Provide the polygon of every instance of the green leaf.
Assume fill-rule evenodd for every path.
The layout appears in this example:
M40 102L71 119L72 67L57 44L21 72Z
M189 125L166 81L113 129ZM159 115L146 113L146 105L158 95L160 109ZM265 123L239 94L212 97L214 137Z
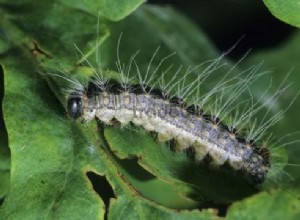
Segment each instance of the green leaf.
M86 12L88 14L93 15L102 19L107 19L113 21L117 21L122 19L130 14L138 8L146 0L130 0L114 1L101 0L97 1L89 0L79 1L75 0L63 0L47 1L43 0L38 2L36 2L29 0L18 0L13 2L6 0L0 0L5 9L13 7L18 10L26 7L27 12L23 11L26 16L34 18L34 17L39 16L43 17L44 13L48 14L51 10L57 6L62 5L68 6L65 8L71 8ZM61 14L60 18L64 18L72 15L68 10L63 14ZM73 14L73 17L79 21L80 19ZM34 12L33 13L31 17L30 12ZM74 22L73 25L77 25ZM41 11L37 10L41 9Z
M92 0L76 1L75 0L75 5L73 0L60 0L60 2L67 5L72 7L77 8L90 13L96 16L98 16L98 15L102 17L113 21L117 21L122 19L127 16L135 10L140 5L146 1L144 0L130 0L114 1L100 0L96 2Z
M111 128L105 128L105 137L112 150L119 158L123 159L137 157L139 163L143 168L157 177L170 184L180 192L197 200L203 202L211 200L221 203L228 203L251 194L255 192L255 189L245 181L238 179L237 175L222 169L212 170L204 166L198 165L184 153L172 152L167 144L157 144L153 139L143 132L136 131L132 128L123 129ZM222 185L218 184L222 178Z
M279 19L291 25L298 27L300 27L300 5L298 0L264 0L265 5L266 5L272 14Z
M19 56L19 62L15 59L21 51L15 51L2 62L4 63L5 83L4 114L9 136L9 145L12 153L11 182L10 190L3 206L4 219L10 218L17 219L25 218L26 219L40 218L59 219L78 219L78 213L91 219L104 215L104 206L100 199L91 189L91 185L85 176L85 171L84 164L80 162L80 148L74 148L75 143L70 137L74 133L70 124L56 100L52 98L53 94L47 85L37 74L26 57Z
M181 211L176 211L164 208L165 207L153 207L151 203L146 203L141 200L137 198L133 198L133 200L129 200L125 197L121 196L116 200L113 200L111 206L111 211L108 215L109 219L113 219L120 220L125 218L128 219L147 219L151 218L156 219L164 219L185 220L196 219L222 219L215 216L214 210L210 209L202 211L201 212L197 210L189 211L185 210Z
M275 220L290 219L298 219L300 216L300 204L299 199L295 198L293 194L283 191L272 191L270 192L264 192L254 197L243 200L245 201L238 202L234 204L229 208L226 219L231 220L237 220L241 219L250 220L271 219Z
M1 178L0 185L0 198L4 197L7 193L9 189L10 183L10 170L8 169L4 170L1 170L0 173L0 180Z

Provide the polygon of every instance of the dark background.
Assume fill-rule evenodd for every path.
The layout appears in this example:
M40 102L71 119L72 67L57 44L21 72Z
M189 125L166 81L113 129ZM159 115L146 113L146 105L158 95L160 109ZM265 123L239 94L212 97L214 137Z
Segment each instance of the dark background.
M183 13L197 24L207 35L210 40L214 42L215 46L222 51L225 51L237 42L241 38L243 38L236 49L232 51L229 55L232 59L237 59L248 50L251 49L254 53L258 50L270 48L275 46L285 41L285 40L297 29L279 20L272 15L261 0L254 0L250 1L240 0L190 0L186 1L178 0L149 0L148 3L164 5L171 5Z

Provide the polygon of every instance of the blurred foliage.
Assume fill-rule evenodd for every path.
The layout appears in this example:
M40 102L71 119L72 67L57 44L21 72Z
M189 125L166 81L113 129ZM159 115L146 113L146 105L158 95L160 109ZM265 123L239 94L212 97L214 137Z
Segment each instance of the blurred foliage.
M29 0L9 1L2 0L0 4L0 37L1 93L4 94L0 146L0 196L4 201L0 209L0 219L102 219L106 217L110 219L219 219L219 215L226 215L228 219L297 219L300 215L300 202L296 197L299 193L300 176L297 165L287 170L294 179L294 187L274 190L267 186L268 191L261 191L248 183L242 176L225 167L214 171L203 165L194 164L187 154L170 151L168 144L158 144L150 135L139 129L130 126L126 128L106 127L95 122L86 125L70 120L66 115L64 108L65 99L63 88L66 81L45 72L58 73L62 71L89 75L92 71L88 64L82 65L86 57L92 66L100 65L94 51L100 50L101 67L112 77L119 77L115 66L118 37L123 33L119 50L122 62L127 63L135 52L140 50L140 54L135 59L141 70L146 68L156 48L161 47L150 68L155 69L163 58L176 51L176 56L172 56L161 69L165 68L171 63L188 67L219 57L220 53L202 30L184 16L170 7L144 5L135 10L142 2L137 0L113 1L75 1L65 0L33 2ZM275 90L292 67L293 72L289 79L294 82L270 111L274 113L289 104L299 89L300 80L299 75L300 32L294 31L286 38L266 49L254 52L235 68L235 73L264 60L264 68L272 70L273 86ZM299 99L296 100L282 121L271 129L278 136L299 130L299 124L295 123L298 119ZM300 164L298 143L290 144L287 149L293 164ZM253 94L256 98L269 85L269 81L263 79L252 87ZM220 74L233 66L234 62L226 58L222 62L227 63L225 69L216 70ZM187 81L192 82L203 67L199 67ZM86 172L93 172L103 179L91 179ZM297 134L286 138L286 142L297 140ZM275 181L279 184L286 176ZM223 27L212 25L215 30ZM243 12L239 12L238 17L242 17Z

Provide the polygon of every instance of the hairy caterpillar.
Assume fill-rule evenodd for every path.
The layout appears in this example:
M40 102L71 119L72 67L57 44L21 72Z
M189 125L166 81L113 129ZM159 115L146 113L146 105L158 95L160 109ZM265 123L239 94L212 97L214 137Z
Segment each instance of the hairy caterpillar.
M123 125L130 123L143 127L148 131L153 131L157 133L158 141L164 142L174 139L178 150L183 150L193 146L195 161L201 161L208 156L212 164L218 166L228 163L235 170L242 170L247 178L255 184L263 183L272 165L269 144L263 138L265 130L277 122L283 115L284 111L280 111L272 117L262 121L258 124L254 115L279 96L286 88L281 85L275 94L268 98L265 104L261 104L261 100L266 99L269 88L262 94L260 100L254 101L252 95L242 109L236 100L248 90L250 85L266 73L258 73L259 65L251 67L244 72L238 74L234 77L230 76L232 69L228 70L215 86L209 92L201 94L202 87L216 70L222 66L221 61L225 54L215 60L208 62L208 66L197 77L192 83L188 84L184 81L198 68L188 68L183 75L181 67L173 72L172 78L168 82L165 78L171 69L163 70L161 75L157 74L161 65L168 57L164 58L154 70L150 72L151 63L157 52L156 50L146 70L143 74L134 60L136 54L131 58L127 67L122 66L118 55L117 67L121 77L117 79L109 79L101 69L97 70L93 68L94 76L87 81L83 82L73 77L63 76L72 84L67 96L67 113L74 119L81 118L86 122L96 118L106 124L112 124L116 121ZM132 68L134 64L137 80L132 79ZM233 112L233 117L227 116Z

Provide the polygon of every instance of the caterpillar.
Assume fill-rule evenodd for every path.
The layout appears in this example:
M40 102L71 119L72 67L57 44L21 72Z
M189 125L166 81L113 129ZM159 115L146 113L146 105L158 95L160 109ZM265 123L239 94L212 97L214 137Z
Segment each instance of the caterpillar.
M241 112L240 107L236 102L239 96L249 89L248 87L265 73L258 73L259 65L253 66L246 71L238 74L234 77L227 77L232 70L231 68L211 90L201 96L200 92L201 88L220 65L220 61L226 54L210 62L207 68L199 74L193 83L186 85L185 81L197 68L188 68L182 77L178 77L182 67L174 71L170 81L166 82L166 76L170 69L163 70L161 76L157 73L162 64L168 57L164 58L151 74L149 67L158 50L156 50L146 71L143 75L134 60L136 54L132 56L126 70L121 64L118 55L117 67L120 77L116 79L108 79L105 75L105 71L94 69L94 76L84 83L77 79L67 78L73 86L67 95L67 102L66 107L69 116L74 119L82 118L85 123L91 120L96 119L108 125L118 123L125 125L129 123L143 127L146 131L156 132L158 141L162 142L176 140L176 149L182 151L192 146L196 163L201 161L208 156L214 166L220 166L227 163L235 170L241 170L249 180L255 184L260 184L264 182L271 167L271 153L267 141L262 141L265 130L280 120L285 111L280 111L272 117L258 125L254 115L279 96L287 87L281 86L263 105L261 102L268 92L269 86L259 100L254 101L252 96ZM134 81L130 75L132 71L132 63L136 68L136 76L138 83L130 82ZM234 117L230 117L229 124L224 122L228 114L235 111ZM254 120L253 126L246 130L244 124L249 125Z

